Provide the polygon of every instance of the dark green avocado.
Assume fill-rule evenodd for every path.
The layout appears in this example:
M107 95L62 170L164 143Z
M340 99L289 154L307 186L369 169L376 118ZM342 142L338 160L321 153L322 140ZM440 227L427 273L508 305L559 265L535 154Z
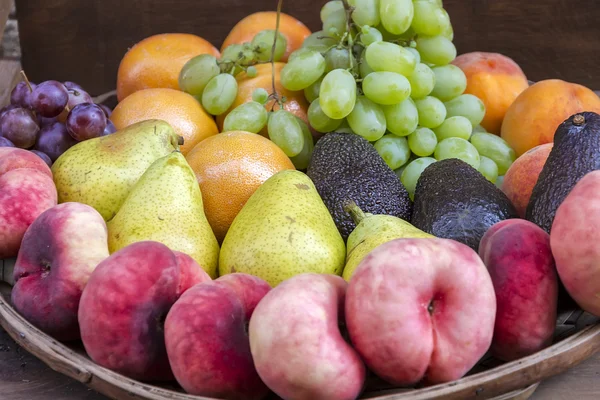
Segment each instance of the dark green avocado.
M410 222L412 207L412 203L406 190L394 172L388 166L375 149L372 144L362 137L352 133L331 132L319 139L315 145L310 163L307 170L307 174L314 183L317 190L331 214L342 237L346 240L356 226L352 218L343 208L346 203L353 200L365 213L392 215Z
M585 174L594 170L600 169L600 115L593 112L583 112L572 116L562 123L555 132L553 147L533 189L526 211L526 219L536 224L549 233L557 210L560 205L576 184Z
M477 251L481 238L488 229L497 222L507 219L518 217L516 210L505 194L479 172L464 161L457 159L448 159L434 162L424 170L417 183L415 192L412 225L439 238L453 239L466 245Z

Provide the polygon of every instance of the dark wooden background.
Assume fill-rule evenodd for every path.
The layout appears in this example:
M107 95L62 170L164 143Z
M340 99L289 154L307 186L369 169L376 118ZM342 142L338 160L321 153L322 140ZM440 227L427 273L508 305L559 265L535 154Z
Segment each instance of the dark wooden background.
M52 79L77 81L95 95L114 89L118 64L129 47L149 35L168 32L187 32L200 35L219 47L231 27L244 16L255 11L275 9L277 0L16 0L22 51L22 64L32 81ZM595 89L600 87L600 0L444 0L455 29L455 40L459 53L478 50L500 52L511 57L521 65L530 80L559 78L583 84ZM319 10L326 0L284 0L284 11L297 17L314 31L320 29Z

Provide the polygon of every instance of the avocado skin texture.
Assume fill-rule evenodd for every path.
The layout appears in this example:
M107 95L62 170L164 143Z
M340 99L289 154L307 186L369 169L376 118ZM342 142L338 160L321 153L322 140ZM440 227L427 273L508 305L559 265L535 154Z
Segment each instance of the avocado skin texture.
M412 223L415 227L440 238L452 239L462 243L477 251L482 237L489 228L496 223L506 219L518 218L516 210L505 194L479 172L464 161L457 159L447 159L433 163L425 169L417 182Z
M526 211L526 219L536 224L549 233L557 210L577 182L586 174L594 170L600 169L600 115L592 112L584 112L571 116L558 127L555 134L553 147L533 189ZM583 116L584 122L578 125L581 120L579 116Z
M331 132L320 138L315 145L310 163L307 170L307 174L314 183L317 190L332 216L340 233L345 241L356 226L349 213L344 210L344 204L352 199L365 213L392 215L410 222L412 210L412 203L406 190L394 172L385 162L377 152L371 143L362 137L352 133Z

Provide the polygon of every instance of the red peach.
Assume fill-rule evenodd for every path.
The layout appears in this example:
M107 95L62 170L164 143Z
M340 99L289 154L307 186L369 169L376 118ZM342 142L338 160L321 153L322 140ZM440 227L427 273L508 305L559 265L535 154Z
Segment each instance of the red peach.
M262 399L269 391L256 372L250 350L247 327L248 322L256 305L270 289L269 285L260 278L241 273L226 275L211 282L207 282L194 286L181 296L169 311L165 323L165 340L168 357L175 377L186 392L197 395L228 399Z
M163 244L151 241L144 241L132 244L116 252L99 264L89 280L82 294L78 315L82 339L85 349L92 360L102 366L132 378L146 381L174 379L165 348L164 327L164 319L174 303L189 287L210 279L191 258L176 254Z
M493 341L491 347L492 354L501 360L510 361L535 353L551 344L556 323L558 292L558 280L550 245L550 237L543 229L528 221L520 219L509 219L496 224L490 228L482 238L479 249L479 253L490 273L496 294L497 310Z

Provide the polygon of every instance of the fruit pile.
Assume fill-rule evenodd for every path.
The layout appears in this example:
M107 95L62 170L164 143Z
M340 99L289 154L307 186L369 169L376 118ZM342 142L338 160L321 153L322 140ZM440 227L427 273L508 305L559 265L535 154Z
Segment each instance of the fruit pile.
M26 80L18 83L11 92L10 104L0 110L0 147L15 147L27 149L42 158L49 166L68 149L78 142L110 134L117 130L109 119L111 110L104 105L96 105L90 95L78 85L72 82L45 81L37 85Z
M112 112L94 103L82 88L70 82L18 83L0 119L0 258L16 257L12 302L16 310L35 326L61 342L81 341L90 359L102 366L140 381L175 381L188 393L226 399L263 399L271 392L284 399L356 399L364 392L370 373L398 387L431 385L461 379L488 351L500 361L517 360L552 345L558 307L577 306L600 317L600 254L595 247L600 238L600 98L588 88L555 79L530 85L517 63L502 54L479 53L456 55L450 18L439 0L338 0L326 3L320 11L324 29L313 33L292 17L279 11L255 13L238 22L225 41L220 52L204 39L187 34L157 34L133 46L122 60L117 81L118 104ZM48 165L32 152L43 151L50 159Z

